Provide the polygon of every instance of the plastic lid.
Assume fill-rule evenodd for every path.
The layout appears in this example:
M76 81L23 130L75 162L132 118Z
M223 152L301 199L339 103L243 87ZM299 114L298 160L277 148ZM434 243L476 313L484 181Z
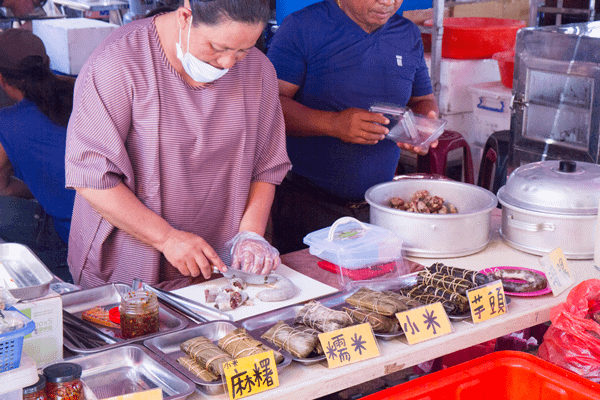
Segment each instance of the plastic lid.
M39 377L38 381L34 384L30 386L23 388L23 395L31 394L35 393L44 389L46 384L46 379L44 375L38 375Z
M72 381L80 378L82 373L82 367L77 364L68 362L64 362L48 366L49 367L44 368L43 372L48 382L55 383L64 383Z
M401 256L402 240L392 232L384 228L362 222L350 217L342 217L331 226L308 234L304 239L304 243L310 246L309 253L342 267L355 269L378 263L394 260Z

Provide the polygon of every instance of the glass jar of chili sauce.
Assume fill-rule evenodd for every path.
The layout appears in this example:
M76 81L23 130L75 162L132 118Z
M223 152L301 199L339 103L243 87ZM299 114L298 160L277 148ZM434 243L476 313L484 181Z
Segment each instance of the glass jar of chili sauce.
M159 332L159 308L157 296L153 292L141 290L130 292L123 296L119 307L120 313L120 317L121 333L124 338L132 338L154 333Z
M47 400L84 400L83 387L80 379L82 372L82 367L78 364L67 362L61 362L44 368L43 373L46 380L46 396Z
M23 388L23 400L47 400L46 393L46 378L42 375L38 375L39 377L38 381L34 384Z

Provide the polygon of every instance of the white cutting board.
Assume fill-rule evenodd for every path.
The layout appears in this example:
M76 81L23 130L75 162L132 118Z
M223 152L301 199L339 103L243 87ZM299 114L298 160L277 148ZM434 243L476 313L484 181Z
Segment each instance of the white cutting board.
M277 269L274 273L284 276L293 282L297 288L295 296L288 300L277 302L264 302L256 298L256 294L261 291L270 288L266 285L248 285L244 291L249 295L249 300L252 305L244 305L230 311L222 311L232 317L234 322L242 319L313 299L322 296L338 292L338 289L322 283L298 272L282 264ZM210 286L222 287L228 284L227 278L220 278L172 291L177 294L209 306L213 307L215 303L205 303L204 289ZM211 320L217 319L206 314L201 314Z

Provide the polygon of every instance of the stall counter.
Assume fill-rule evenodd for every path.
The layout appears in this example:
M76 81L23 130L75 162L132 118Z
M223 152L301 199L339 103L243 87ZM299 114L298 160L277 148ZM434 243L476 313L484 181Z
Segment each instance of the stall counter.
M293 363L284 369L279 377L280 387L259 394L261 399L279 399L287 397L301 399L314 399L387 375L421 363L504 335L549 321L550 309L564 301L570 289L555 297L551 294L535 297L512 297L506 314L481 323L475 324L468 320L453 322L454 332L448 335L409 346L404 337L388 341L379 341L380 356L375 358L335 369L329 370L325 362L309 365ZM497 266L515 266L532 268L541 270L540 257L516 250L507 245L500 236L501 210L497 209L492 212L492 230L490 244L480 252L469 256L447 259L410 258L409 261L428 266L435 262L441 262L447 265L473 270L477 270ZM335 286L337 279L335 275L320 269L317 265L318 258L309 254L308 249L282 255L282 263L306 275ZM593 260L568 260L568 266L575 281L574 285L587 279L600 278L600 271L594 265ZM208 396L198 391L188 399L228 399L227 394Z

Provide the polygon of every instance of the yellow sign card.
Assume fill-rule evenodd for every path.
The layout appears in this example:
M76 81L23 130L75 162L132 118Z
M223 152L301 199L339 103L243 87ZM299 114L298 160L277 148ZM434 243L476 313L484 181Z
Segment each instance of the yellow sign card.
M224 381L227 387L230 400L238 399L259 393L279 386L277 369L272 350L266 352L237 359L223 364L225 377Z
M471 311L472 320L476 323L485 321L504 314L507 312L507 304L501 279L490 283L473 289L467 290L467 295Z
M557 248L545 256L540 259L540 261L554 296L558 295L564 291L574 283L572 276L568 267L567 261L561 249Z
M108 398L103 400L163 400L162 393L162 388L157 388L141 392L126 394Z
M434 303L395 314L400 323L409 344L414 344L451 333L453 329L446 313L441 303Z
M362 323L364 324L355 325L330 332L321 333L318 336L326 356L328 363L330 369L379 356L379 350L371 327L369 323Z

